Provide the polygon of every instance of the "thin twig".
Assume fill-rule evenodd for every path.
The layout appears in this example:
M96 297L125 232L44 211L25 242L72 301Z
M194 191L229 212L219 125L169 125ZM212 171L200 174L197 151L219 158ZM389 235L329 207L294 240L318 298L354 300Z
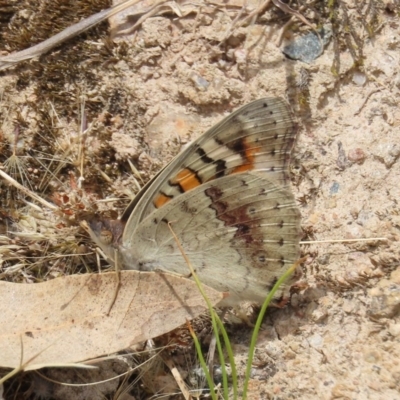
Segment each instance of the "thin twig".
M272 0L275 6L279 8L283 11L288 14L294 15L296 17L313 30L315 31L316 29L301 13L293 9L286 4L283 3L279 0Z
M166 357L161 354L162 355L160 355L163 361L167 366L170 370L185 399L186 400L191 400L192 398L188 389L181 375L171 359Z
M135 4L141 0L126 0L126 1L113 7L107 9L93 15L65 29L57 34L42 42L25 50L2 57L0 57L0 70L6 69L22 61L37 57L45 53L64 42L95 26L96 25Z
M60 210L59 209L59 208L53 204L48 202L29 189L25 187L15 180L10 176L6 173L4 171L0 170L0 176L5 180L22 192L28 196L34 199L46 207L54 211Z
M248 22L252 20L253 18L254 17L261 14L265 11L269 4L271 0L267 0L253 11L245 18L244 18L240 21L236 21L236 20L232 23L231 27L225 35L222 41L223 42L230 37L234 30L244 25Z
M359 108L354 114L355 116L359 114L361 114L360 113L368 101L371 95L372 95L382 90L384 88L378 88L373 90L368 94L367 95L362 104Z

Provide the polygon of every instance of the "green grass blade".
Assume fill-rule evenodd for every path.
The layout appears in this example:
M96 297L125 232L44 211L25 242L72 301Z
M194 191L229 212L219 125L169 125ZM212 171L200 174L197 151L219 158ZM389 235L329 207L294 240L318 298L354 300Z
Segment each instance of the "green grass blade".
M238 385L237 372L233 354L233 352L229 338L224 326L222 322L219 317L218 317L217 321L222 335L224 340L224 342L228 356L229 361L231 368L231 373L233 393L233 400L237 400L238 396ZM223 375L224 373L224 369L226 368L223 368ZM214 309L213 312L215 312Z
M205 374L208 385L210 389L210 393L213 400L218 400L215 392L215 388L213 380L210 374L202 353L201 347L197 337L190 323L191 322L187 322L187 325L194 342L197 354L198 355L200 364Z
M250 345L247 365L245 379L243 387L243 394L242 399L245 400L247 399L247 394L248 386L250 378L251 369L255 351L256 343L258 335L261 325L263 319L266 311L275 294L278 289L290 276L294 271L298 265L302 261L300 260L294 264L289 269L276 283L268 295L263 304L256 322L253 332Z

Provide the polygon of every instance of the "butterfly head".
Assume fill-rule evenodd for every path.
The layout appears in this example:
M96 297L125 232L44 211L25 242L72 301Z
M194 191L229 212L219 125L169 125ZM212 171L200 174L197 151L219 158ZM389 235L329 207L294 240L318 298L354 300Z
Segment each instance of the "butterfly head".
M100 248L103 252L107 258L110 263L114 264L115 251L119 246L124 228L125 228L125 223L120 220L102 219L93 219L88 222L86 226L89 233L92 239Z

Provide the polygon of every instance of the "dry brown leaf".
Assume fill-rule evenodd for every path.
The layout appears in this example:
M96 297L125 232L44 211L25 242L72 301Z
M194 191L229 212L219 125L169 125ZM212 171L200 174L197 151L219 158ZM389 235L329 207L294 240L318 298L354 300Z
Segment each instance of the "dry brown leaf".
M72 275L37 284L19 284L0 281L0 311L2 328L0 339L0 366L28 370L40 368L44 366L74 363L112 353L129 347L136 343L161 335L172 330L205 311L206 304L194 282L184 278L164 273L129 271L120 271L121 283L118 295L109 315L107 315L115 293L116 281L115 273L83 275ZM205 292L213 305L222 300L223 294L204 286Z

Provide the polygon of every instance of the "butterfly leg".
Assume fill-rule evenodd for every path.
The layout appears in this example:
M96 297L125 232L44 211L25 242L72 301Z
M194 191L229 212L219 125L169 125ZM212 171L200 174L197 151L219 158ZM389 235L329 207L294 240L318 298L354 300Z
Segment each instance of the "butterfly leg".
M116 276L116 284L114 294L111 303L107 312L107 316L109 316L112 309L116 301L121 285L120 273L118 251L117 249L114 249L115 270Z

